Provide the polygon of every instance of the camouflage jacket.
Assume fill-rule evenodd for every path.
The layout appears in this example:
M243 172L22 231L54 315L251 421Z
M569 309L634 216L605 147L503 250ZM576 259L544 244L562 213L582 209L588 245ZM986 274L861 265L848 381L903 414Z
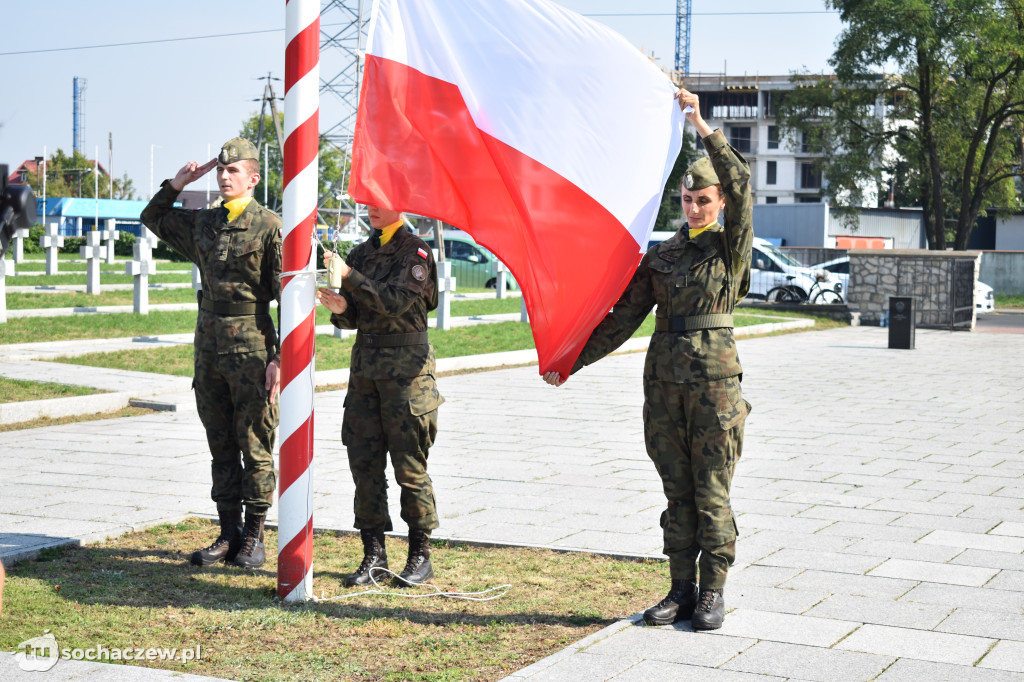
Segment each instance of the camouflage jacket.
M691 240L686 227L645 254L636 272L612 310L593 331L573 368L573 372L600 359L617 348L635 332L656 304L658 317L689 316L733 312L736 304L746 293L749 283L753 234L749 166L740 154L728 144L722 132L717 130L703 140L725 194L725 227L714 224ZM644 379L682 383L715 380L739 375L742 371L731 327L680 332L654 332L646 358Z
M359 330L360 334L384 335L427 332L427 314L438 306L437 268L432 253L423 241L404 228L400 228L385 245L376 248L368 241L358 245L351 251L346 260L352 271L344 278L341 292L349 304L343 314L332 314L331 321L336 327ZM377 380L433 374L435 370L434 351L429 343L391 347L370 347L358 336L351 355L350 373L369 379Z
M280 218L253 199L233 223L227 223L227 208L192 210L172 208L178 194L166 180L142 213L142 222L176 251L197 265L201 274L204 300L233 303L280 301L281 243ZM279 340L270 314L230 316L199 310L195 338L196 350L202 352L230 353L266 351L270 359L279 358Z

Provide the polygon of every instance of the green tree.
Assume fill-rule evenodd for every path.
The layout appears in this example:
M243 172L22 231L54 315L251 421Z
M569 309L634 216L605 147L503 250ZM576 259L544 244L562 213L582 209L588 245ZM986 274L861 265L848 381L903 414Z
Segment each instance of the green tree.
M695 135L684 134L681 149L666 183L659 210L653 229L657 231L675 231L677 222L682 218L681 196L681 181L684 171L701 156L697 149Z
M69 155L59 148L47 159L46 170L46 197L80 197L93 198L96 183L94 162L76 150ZM133 199L135 194L132 180L126 174L113 180L113 199ZM110 198L110 181L107 172L100 167L98 181L100 198ZM40 164L35 175L28 178L29 184L38 197L42 197L43 187L42 164Z
M859 204L867 188L924 209L929 248L945 249L950 240L957 249L965 249L977 217L988 206L1015 210L1020 204L1013 178L1021 173L1020 144L1024 123L1024 0L826 0L827 7L838 9L845 26L830 62L835 70L835 78L793 77L800 87L785 96L777 111L781 130L818 152L830 199L840 208ZM874 75L889 69L894 75Z
M266 151L267 167L263 168L264 148L260 148L261 180L254 190L254 195L259 201L263 202L265 187L268 208L280 213L283 193L283 163L271 114L264 114L262 142L270 146ZM343 193L348 171L348 154L321 137L319 144L319 166L318 204L319 208L337 209L340 203L336 195ZM254 113L243 124L240 132L241 136L255 143L258 136L260 125L260 113ZM283 128L283 113L278 114Z

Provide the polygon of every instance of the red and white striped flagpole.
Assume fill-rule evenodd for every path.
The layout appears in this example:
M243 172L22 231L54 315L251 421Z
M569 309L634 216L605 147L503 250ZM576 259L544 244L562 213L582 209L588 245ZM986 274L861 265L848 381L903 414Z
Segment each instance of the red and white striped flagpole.
M282 348L282 391L280 401L280 438L278 595L285 601L303 601L312 597L313 411L315 360L315 295L316 285L314 252L311 248L316 219L318 179L319 35L320 0L286 0L285 110L283 164L283 272L305 271L310 274L284 276L283 280L281 326Z

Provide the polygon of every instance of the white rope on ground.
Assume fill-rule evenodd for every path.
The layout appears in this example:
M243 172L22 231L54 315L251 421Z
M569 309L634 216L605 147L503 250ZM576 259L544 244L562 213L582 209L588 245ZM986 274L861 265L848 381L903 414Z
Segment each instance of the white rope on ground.
M369 570L368 575L376 589L370 589L359 592L329 597L320 597L312 596L313 602L328 602L348 599L353 597L376 594L414 599L441 597L471 601L488 601L497 599L503 596L512 588L512 584L504 584L474 592L443 591L436 586L428 583L411 583L410 587L427 587L432 588L433 592L414 594L386 590L373 575L377 571L399 578L399 575L389 569L381 567L374 567ZM489 596L482 596L500 590L500 593Z

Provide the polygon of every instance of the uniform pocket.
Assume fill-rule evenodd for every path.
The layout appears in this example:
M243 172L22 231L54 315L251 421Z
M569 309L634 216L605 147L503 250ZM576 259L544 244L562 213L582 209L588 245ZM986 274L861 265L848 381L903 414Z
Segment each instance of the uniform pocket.
M409 405L411 414L418 417L432 412L445 402L437 389L434 377L428 374L414 378L410 388Z
M751 405L740 396L737 402L718 412L718 418L722 430L727 431L741 424L749 413Z

